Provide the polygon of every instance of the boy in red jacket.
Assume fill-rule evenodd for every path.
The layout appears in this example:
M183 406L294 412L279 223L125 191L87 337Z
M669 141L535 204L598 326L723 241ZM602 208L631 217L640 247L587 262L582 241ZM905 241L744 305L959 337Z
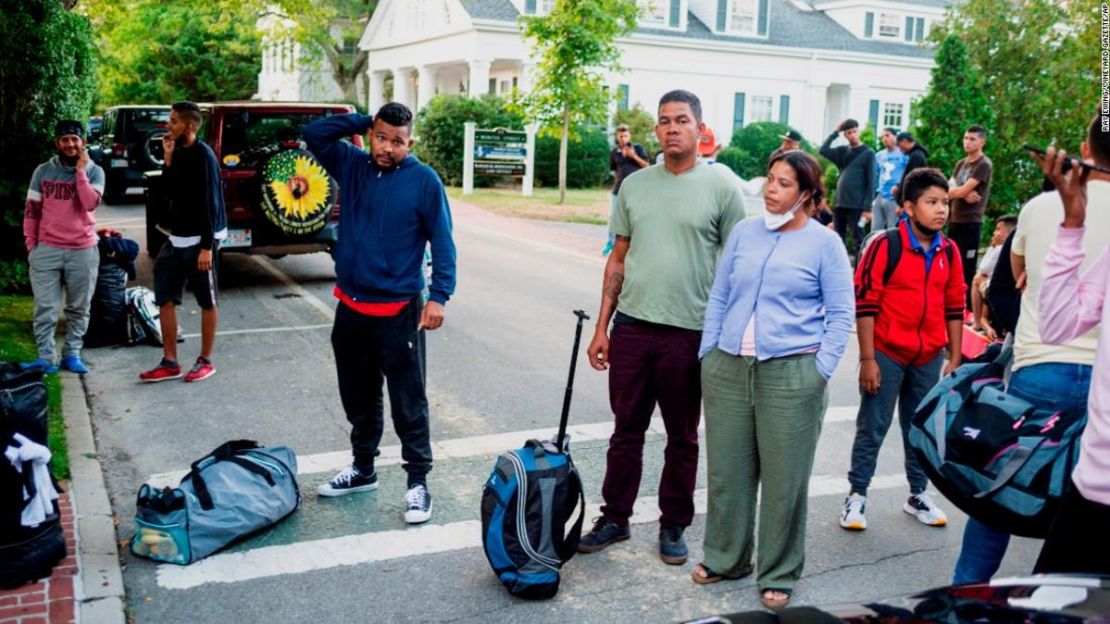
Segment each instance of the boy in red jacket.
M882 442L892 422L896 401L898 405L910 495L902 510L929 526L946 526L947 517L926 492L927 478L915 459L908 442L908 428L916 406L939 379L945 345L948 349L948 362L943 372L946 376L959 365L965 290L960 253L953 242L941 233L949 214L948 182L943 174L934 168L916 169L902 183L903 208L907 216L892 232L875 238L863 253L856 271L857 331L860 349L860 379L861 399L848 479L852 488L839 518L840 527L851 530L866 530L866 496Z

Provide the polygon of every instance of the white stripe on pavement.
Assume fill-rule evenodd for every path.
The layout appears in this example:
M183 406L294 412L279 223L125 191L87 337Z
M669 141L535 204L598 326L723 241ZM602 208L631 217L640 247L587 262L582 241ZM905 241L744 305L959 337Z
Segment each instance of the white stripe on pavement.
M219 337L252 334L283 332L292 332L307 331L327 328L331 328L333 324L327 324L305 325L281 327L243 329L218 331L215 336ZM202 334L196 333L194 334L182 334L181 338L198 338Z
M187 566L163 564L157 568L157 584L164 589L189 589L209 583L227 583L355 565L481 547L481 521L473 520L437 525L425 525L409 529L382 531L258 548L242 552L217 554ZM847 491L846 477L819 476L810 479L809 497L843 494ZM639 497L636 502L630 524L647 524L658 521L658 499L654 497ZM877 490L905 486L905 474L890 474L874 477L869 490ZM695 514L705 514L707 494L704 488L695 491ZM599 515L599 504L587 505L587 518Z
M329 305L314 295L282 271L269 260L258 256L249 256L257 263L281 282L285 286L297 294L310 305L319 311L330 321L334 320L335 309L333 305Z
M554 427L486 435L432 442L433 457L437 460L472 457L486 455L493 456L519 446L527 439L550 439L556 432ZM304 455L297 455L298 475L332 472L340 470L351 464L352 456L349 450ZM613 421L568 426L568 433L572 442L607 440L613 432ZM829 407L824 422L828 423L854 421L858 407L853 406ZM153 475L146 481L154 487L176 486L188 470L177 470ZM400 445L380 447L381 455L374 460L377 466L398 465L402 463ZM648 430L652 434L665 435L665 429L661 418L655 417Z

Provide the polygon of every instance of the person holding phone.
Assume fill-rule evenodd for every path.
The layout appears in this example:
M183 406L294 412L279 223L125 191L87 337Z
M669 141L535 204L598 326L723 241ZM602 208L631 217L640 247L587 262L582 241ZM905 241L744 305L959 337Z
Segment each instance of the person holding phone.
M1106 208L1106 195L1090 186L1095 174L1091 168L1073 166L1067 174L1062 171L1067 154L1049 147L1045 156L1037 159L1058 190L1064 207L1062 222L1057 227L1056 239L1045 259L1043 288L1038 306L1039 328L1042 339L1049 344L1066 343L1110 323L1110 250L1104 244L1092 254L1086 238L1099 230L1107 230L1105 223L1089 222L1094 214ZM1079 458L1059 512L1050 529L1034 569L1035 573L1065 572L1110 575L1110 540L1101 539L1110 523L1110 334L1103 333L1098 336L1087 404L1088 421L1082 436ZM1102 167L1110 163L1104 132L1094 125L1102 121L1096 116L1088 135L1089 141L1084 156L1093 156Z
M610 168L614 176L614 181L611 196L609 223L613 224L619 190L624 179L633 173L650 165L646 152L642 146L631 142L630 127L625 124L620 124L616 129L614 138L616 143L610 154ZM602 251L601 256L607 256L611 253L615 238L610 224L608 240Z
M706 423L708 502L703 561L691 571L694 583L705 584L743 577L758 569L757 584L763 604L769 608L785 607L804 566L808 484L828 396L827 385L844 352L852 330L854 303L850 259L837 235L808 216L825 195L821 168L813 157L801 151L781 152L771 161L764 190L766 211L762 219L743 220L733 228L721 256L707 306L699 354ZM760 490L758 552L754 568L756 493Z
M91 161L84 142L85 130L80 120L62 120L55 125L55 156L35 169L27 193L23 226L34 305L33 329L39 358L22 364L26 368L40 368L47 372L57 372L55 330L65 291L66 333L60 365L63 369L78 373L88 373L87 368L81 357L83 338L89 324L89 312L99 265L94 213L101 200L105 181L103 169Z
M836 231L850 252L863 243L863 225L869 217L876 191L877 171L874 149L861 143L859 122L854 119L843 120L820 147L820 154L834 163L840 172L835 195L834 221ZM848 145L831 146L842 133ZM847 240L850 232L852 241Z

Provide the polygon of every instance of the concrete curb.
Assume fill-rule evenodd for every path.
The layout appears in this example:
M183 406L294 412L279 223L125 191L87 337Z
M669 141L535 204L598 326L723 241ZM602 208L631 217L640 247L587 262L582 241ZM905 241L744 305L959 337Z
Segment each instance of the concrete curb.
M62 372L62 407L66 428L71 474L70 493L75 519L75 537L77 546L78 574L75 585L75 597L77 604L77 622L94 622L98 624L125 624L124 591L113 514L95 444L83 380L76 374Z

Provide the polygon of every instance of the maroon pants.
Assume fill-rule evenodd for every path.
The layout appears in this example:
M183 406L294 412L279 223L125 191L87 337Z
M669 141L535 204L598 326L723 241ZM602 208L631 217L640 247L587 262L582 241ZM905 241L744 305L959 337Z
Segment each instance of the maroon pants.
M615 417L615 430L610 440L607 456L607 467L602 492L605 504L600 508L605 517L622 526L628 525L641 481L643 447L646 432L656 405L660 407L667 434L664 463L659 489L660 523L685 527L691 524L694 512L693 494L696 481L701 396L698 352L701 332L653 324L639 323L614 326L611 334L609 380L611 408Z

